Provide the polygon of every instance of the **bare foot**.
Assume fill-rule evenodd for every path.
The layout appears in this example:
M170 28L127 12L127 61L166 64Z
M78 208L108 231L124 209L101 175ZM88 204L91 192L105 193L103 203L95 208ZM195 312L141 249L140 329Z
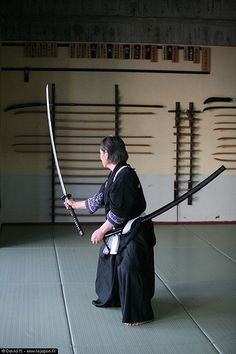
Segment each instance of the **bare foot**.
M142 322L136 322L126 323L124 324L131 327L134 326L140 326L145 324L148 323L152 322L154 320L150 320Z

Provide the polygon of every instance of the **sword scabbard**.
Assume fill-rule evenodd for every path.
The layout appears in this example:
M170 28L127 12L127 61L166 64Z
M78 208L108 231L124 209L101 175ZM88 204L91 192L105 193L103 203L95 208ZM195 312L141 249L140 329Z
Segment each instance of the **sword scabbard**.
M176 206L185 200L189 198L192 198L193 195L204 187L212 181L223 172L227 168L223 165L201 182L199 183L194 187L185 193L180 196L176 199L153 212L147 215L143 216L139 218L140 223L150 220L164 213L172 208ZM113 231L106 233L105 235L105 239L116 234L122 235L122 229L118 229Z

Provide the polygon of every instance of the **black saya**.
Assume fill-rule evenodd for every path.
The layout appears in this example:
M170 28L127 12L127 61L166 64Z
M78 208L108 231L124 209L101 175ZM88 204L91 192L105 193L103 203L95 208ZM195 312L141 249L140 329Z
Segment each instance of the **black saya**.
M199 183L193 188L176 199L172 201L158 209L145 216L141 217L136 220L135 220L134 224L145 222L145 221L150 220L166 212L172 208L176 206L197 192L211 182L223 172L227 168L223 165L215 171L205 179L201 182ZM123 228L119 228L119 229L110 232L105 235L105 239L109 238L111 236L116 235L120 235L122 234Z

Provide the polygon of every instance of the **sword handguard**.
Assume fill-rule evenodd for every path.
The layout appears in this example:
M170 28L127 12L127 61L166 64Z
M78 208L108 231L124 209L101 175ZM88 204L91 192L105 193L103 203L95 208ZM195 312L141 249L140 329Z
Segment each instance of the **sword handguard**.
M64 202L66 199L71 199L72 195L68 193L68 194L63 195L61 198Z

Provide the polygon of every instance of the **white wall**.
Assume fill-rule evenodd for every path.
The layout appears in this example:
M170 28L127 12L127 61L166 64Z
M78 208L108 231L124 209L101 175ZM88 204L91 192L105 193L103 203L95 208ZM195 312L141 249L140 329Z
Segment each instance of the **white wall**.
M151 139L137 139L138 143L148 142L151 146L146 148L139 147L129 148L130 152L136 150L153 152L149 155L130 155L130 162L136 169L142 181L148 205L147 211L150 212L173 200L174 192L175 155L174 114L167 111L175 108L175 102L180 100L182 108L187 109L189 102L193 102L197 110L204 108L203 101L210 96L235 96L236 88L235 66L236 58L236 48L213 47L211 58L211 74L199 74L103 72L30 72L28 83L23 81L23 73L19 71L2 71L1 80L1 107L2 189L2 222L50 222L51 187L50 172L50 154L20 153L13 150L23 148L12 144L28 142L46 142L45 138L17 138L16 135L33 134L48 134L46 114L14 114L14 111L3 112L3 109L12 104L27 102L45 102L45 84L56 83L56 102L91 102L114 103L115 84L119 85L121 102L138 104L163 104L165 108L145 110L152 111L152 115L137 115L121 117L121 135L152 135ZM177 218L181 221L236 221L236 177L235 170L227 170L215 181L195 196L191 206L184 202L178 207L159 217L157 221L175 222ZM158 63L147 61L96 59L69 59L68 47L59 47L58 58L25 58L23 47L11 47L3 46L1 50L2 67L28 67L103 68L162 70L201 70L201 65L184 61L181 56L179 64L160 59ZM225 113L225 111L207 111L198 115L199 151L197 155L197 173L194 177L196 184L224 163L214 159L213 153L218 151L220 132L214 130L216 121L229 118L216 118L215 113ZM73 196L87 197L96 190L97 186L75 186L68 189L73 192ZM104 217L81 217L84 222L102 221ZM86 167L85 163L62 162L68 166ZM75 115L64 115L58 114L57 118L75 119ZM77 156L98 158L98 153L93 154L82 154ZM96 115L96 119L109 119L115 116ZM74 171L73 173L90 174L104 172ZM68 123L68 126L81 127L86 125ZM226 163L226 167L235 168L235 163ZM62 216L56 221L71 221ZM70 135L89 133L74 131ZM87 116L83 119L95 119L93 115ZM107 128L107 124L101 123L97 126ZM86 108L76 108L72 110L89 110ZM92 109L104 111L104 107ZM126 139L126 143L132 143L131 139ZM75 158L75 154L71 154L69 158ZM235 109L226 112L235 113ZM111 132L103 131L104 135ZM102 166L97 162L96 167ZM234 131L230 133L236 135Z

